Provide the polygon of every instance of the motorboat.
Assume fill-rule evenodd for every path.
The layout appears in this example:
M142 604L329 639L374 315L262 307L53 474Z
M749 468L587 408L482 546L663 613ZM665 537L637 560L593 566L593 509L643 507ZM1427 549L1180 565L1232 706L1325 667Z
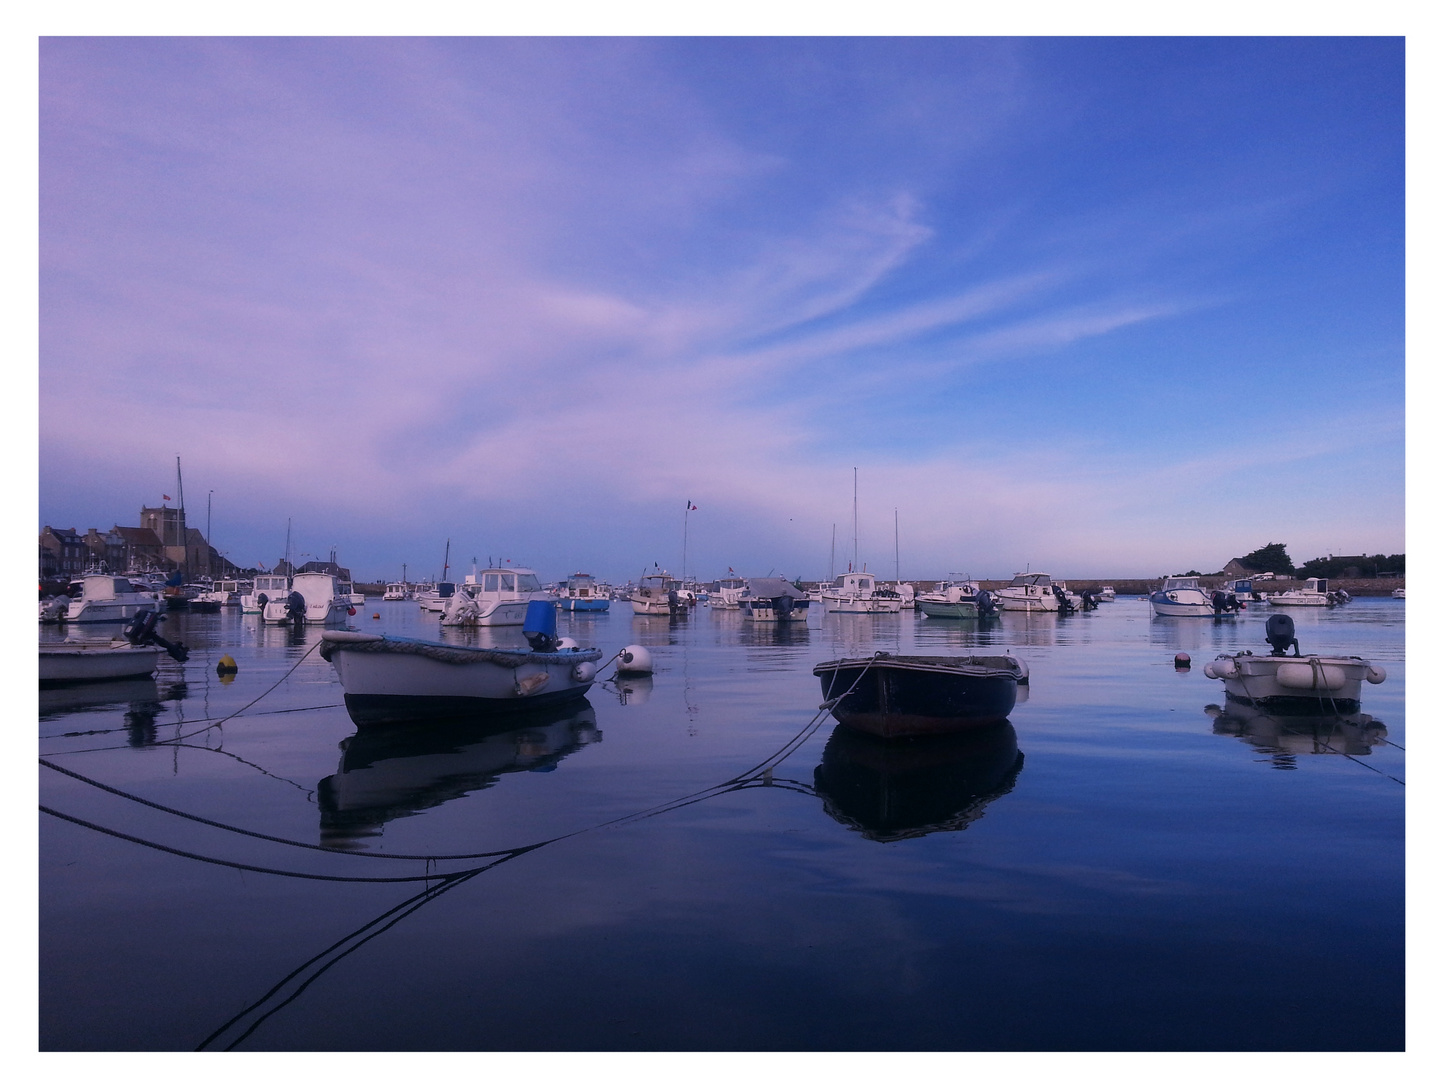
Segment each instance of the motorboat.
M321 656L333 664L344 691L345 703L356 726L418 718L428 714L459 717L540 709L583 697L595 679L602 651L594 648L562 647L555 633L556 608L549 600L528 601L522 627L530 648L487 648L329 629L322 633Z
M434 582L427 588L416 595L421 610L436 613L443 613L449 601L454 595L457 588L457 583L446 581Z
M822 693L836 721L864 733L886 738L953 733L1004 721L1016 703L1020 681L1029 674L1023 663L1012 656L901 656L881 652L869 657L838 659L817 664L813 671L821 680Z
M262 614L265 607L271 600L287 597L292 590L290 579L287 575L275 575L257 575L250 592L241 594L241 606L242 614Z
M996 591L995 596L998 604L1004 611L1047 612L1059 612L1067 606L1068 598L1065 594L1065 582L1052 580L1048 573L1015 573L1010 584Z
M262 618L267 623L276 624L292 622L296 624L331 625L344 622L350 611L347 591L341 592L339 579L334 575L317 571L295 573L291 580L291 592L284 596L272 597L263 609Z
M998 616L999 610L993 596L972 580L957 583L941 582L935 590L917 595L914 604L926 616L932 618L961 619L975 619Z
M638 585L631 591L630 600L634 614L649 615L683 616L688 614L689 606L680 595L679 584L668 572L658 569L641 577Z
M1102 587L1097 595L1097 599L1101 602L1115 602L1117 595L1114 586L1106 585Z
M874 575L867 572L846 572L838 577L829 587L822 589L821 598L825 613L864 614L896 613L901 610L902 598L892 590L877 588Z
M746 590L747 584L745 579L738 577L729 577L722 579L718 579L709 593L709 604L712 609L729 610L738 610L740 606L740 601Z
M516 567L508 569L489 569L470 574L447 602L442 619L442 626L521 626L525 620L527 608L531 601L551 602L535 572L527 568Z
M1159 588L1151 594L1150 601L1154 614L1168 616L1218 618L1233 618L1239 606L1233 595L1217 590L1213 593L1207 590L1197 577L1178 576L1165 578Z
M807 595L783 578L757 578L751 580L746 594L738 601L746 619L756 622L774 623L805 622L808 616L810 601Z
M411 599L411 592L407 582L392 582L387 584L382 600L386 601L407 601Z
M1340 602L1338 596L1332 595L1328 589L1328 578L1307 578L1303 587L1272 594L1268 597L1270 605L1278 607L1330 607Z
M589 573L577 572L569 576L559 591L558 600L561 610L573 612L589 612L608 611L611 602L607 591Z
M113 640L89 639L43 642L39 644L38 680L41 687L127 679L148 678L154 674L160 654L167 653L179 663L188 659L188 648L182 644L166 641L154 628L163 617L155 609L136 613L121 636Z
M209 607L204 610L216 610L220 607L241 607L243 594L245 590L245 583L237 579L222 579L211 583L211 588L201 594L191 601L192 610L197 602L218 607Z
M67 623L83 624L129 622L139 613L164 611L166 607L164 600L152 592L138 590L127 577L100 573L87 573L82 578L78 590L72 582L72 594L61 617Z
M1222 586L1222 591L1233 595L1242 608L1258 602L1263 602L1263 594L1257 593L1254 589L1254 581L1250 578L1243 578L1225 582Z
M1381 684L1386 678L1384 667L1359 657L1301 655L1293 621L1288 615L1275 614L1266 621L1266 642L1273 646L1269 655L1257 655L1248 651L1220 655L1204 666L1205 676L1223 681L1226 697L1269 713L1358 713L1362 690L1364 683ZM1285 655L1292 647L1294 655Z
M1405 588L1397 588L1391 592L1392 598L1401 599L1405 599Z

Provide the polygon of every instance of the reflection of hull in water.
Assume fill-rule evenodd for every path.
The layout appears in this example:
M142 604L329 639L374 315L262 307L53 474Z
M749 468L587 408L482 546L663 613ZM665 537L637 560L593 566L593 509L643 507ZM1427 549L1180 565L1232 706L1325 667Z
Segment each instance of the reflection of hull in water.
M323 842L343 844L347 839L376 834L386 821L418 813L474 791L492 786L504 772L550 771L566 754L600 739L593 708L582 702L565 707L503 719L481 720L450 719L429 724L364 729L341 742L342 754L337 773L320 781L317 789Z
M137 679L90 683L81 683L55 688L42 688L39 692L39 715L43 718L98 709L118 704L124 704L141 707L153 705L158 713L160 699L159 690L153 677Z
M1225 706L1210 705L1204 710L1214 723L1214 734L1236 737L1272 754L1278 768L1294 768L1293 760L1295 756L1335 753L1357 756L1370 755L1372 746L1386 737L1388 728L1368 714L1354 713L1343 716L1318 716L1278 715L1260 710L1230 699Z
M962 830L981 817L987 804L1012 790L1023 763L1012 724L1006 722L973 732L900 741L881 740L837 726L826 744L813 781L829 816L875 841L886 842L937 832Z

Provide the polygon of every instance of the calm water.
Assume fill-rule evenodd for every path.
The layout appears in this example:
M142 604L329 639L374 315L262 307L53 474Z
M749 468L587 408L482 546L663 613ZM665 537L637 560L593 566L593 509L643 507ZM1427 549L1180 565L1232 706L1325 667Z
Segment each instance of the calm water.
M48 1049L444 1050L1399 1050L1404 1036L1404 602L1362 599L1335 611L1290 610L1303 652L1357 654L1385 665L1388 681L1365 686L1363 723L1331 728L1237 713L1199 667L1219 651L1264 650L1264 608L1228 624L1151 617L1148 605L1124 597L1084 616L1008 615L985 631L916 616L811 616L809 628L753 629L735 612L700 611L687 621L632 616L627 603L606 614L561 616L562 632L612 653L630 642L651 648L658 671L624 694L596 685L585 708L508 731L460 726L387 737L355 734L331 668L313 651L320 629L265 628L239 614L170 616L162 631L193 649L184 669L165 658L155 683L41 693L41 759L172 809L326 850L284 845L169 815L40 767L41 803L70 816L224 865L199 861L40 815L40 1047ZM1029 662L1033 684L1003 729L916 749L847 738L830 719L756 784L689 799L771 758L817 715L816 661L875 652L1011 652ZM350 621L358 628L441 638L437 616L373 599ZM358 857L344 852L437 856L534 846L518 854L447 862ZM315 880L266 872L374 878L432 877L403 883ZM240 673L224 684L214 666L228 652ZM1180 649L1196 659L1188 674L1172 667ZM209 726L274 687L240 717Z

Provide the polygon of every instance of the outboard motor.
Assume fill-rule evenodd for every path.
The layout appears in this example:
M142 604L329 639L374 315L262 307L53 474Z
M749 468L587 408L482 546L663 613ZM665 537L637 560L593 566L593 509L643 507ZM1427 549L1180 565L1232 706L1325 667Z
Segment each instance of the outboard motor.
M1092 589L1081 590L1082 611L1092 611L1098 609L1098 601Z
M135 646L154 644L160 646L176 661L182 663L188 658L188 647L181 643L171 643L155 632L156 624L164 618L157 611L138 612L122 633Z
M1218 617L1225 609L1225 602L1223 594L1218 589L1212 593L1211 599L1213 614Z
M786 594L771 598L771 603L777 619L785 619L789 617L794 607L794 598Z
M297 626L305 624L306 604L303 595L293 590L286 599L286 606L287 616L292 619Z
M1073 614L1076 611L1075 606L1064 590L1057 587L1054 590L1054 594L1057 598L1059 602L1059 613L1063 615Z
M556 608L552 602L540 600L531 600L528 604L522 631L534 652L556 652L558 647Z
M679 606L679 598L676 590L670 589L667 595L669 610L672 616L676 614Z
M256 597L260 611L262 612L269 601L269 597L263 592Z
M978 611L982 617L991 617L997 614L997 610L993 594L987 590L980 590L975 598Z
M1299 657L1298 641L1295 636L1295 628L1293 620L1286 614L1276 614L1269 617L1266 622L1266 642L1272 645L1272 656L1284 656L1287 648L1294 647L1294 656Z

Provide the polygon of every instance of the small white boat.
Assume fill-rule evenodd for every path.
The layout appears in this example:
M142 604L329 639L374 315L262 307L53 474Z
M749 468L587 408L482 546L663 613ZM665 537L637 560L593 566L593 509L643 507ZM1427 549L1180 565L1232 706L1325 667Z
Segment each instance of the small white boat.
M433 583L426 589L417 594L416 598L419 603L421 610L437 613L443 613L449 601L454 595L458 586L454 583L447 581Z
M1102 587L1096 598L1101 602L1115 602L1117 594L1113 586L1106 585Z
M631 591L630 601L634 615L688 615L689 606L680 593L680 584L667 571L657 570L641 577L639 584Z
M382 600L387 601L406 601L412 599L408 584L404 582L392 582L387 584Z
M1047 573L1015 573L1010 584L996 591L995 596L1000 607L1006 611L1043 612L1059 612L1065 604L1065 583L1053 580Z
M353 582L348 583L349 587L349 603L351 607L356 607L363 606L365 602L365 596L358 589ZM342 582L342 588L345 583Z
M156 646L134 646L128 640L119 639L111 641L98 640L45 643L39 644L39 682L41 686L80 682L151 677L156 669L158 658L165 650Z
M527 615L522 621L531 648L485 648L329 629L322 633L321 656L332 663L344 690L346 706L357 725L415 718L426 714L469 715L537 709L581 698L593 683L603 654L598 648L557 648L554 604L541 599L534 614L527 601Z
M285 596L271 598L264 608L262 618L266 623L277 624L292 622L319 625L343 624L349 612L348 592L341 593L338 577L327 573L310 571L295 574L291 580L291 592Z
M528 568L516 567L509 569L490 569L470 574L447 602L442 619L442 625L457 626L521 626L525 620L527 608L531 601L551 602L536 573Z
M572 574L558 591L558 600L561 610L576 612L589 612L608 611L611 602L608 591L588 573L578 572Z
M809 611L810 601L807 595L782 578L756 578L749 583L748 594L739 601L740 607L746 618L753 621L770 623L805 622Z
M1393 590L1391 594L1392 598L1401 599L1405 599L1405 588L1398 588Z
M1272 594L1268 597L1270 605L1278 607L1330 607L1339 602L1338 598L1328 592L1328 578L1308 578L1303 587Z
M992 595L972 581L955 583L941 582L936 590L918 595L915 601L916 606L927 618L974 619L998 615L998 609Z
M127 577L95 573L87 573L83 577L79 594L71 597L62 616L64 622L82 624L114 622L129 622L139 613L165 610L165 602L156 593L137 590Z
M1266 641L1273 646L1270 655L1256 655L1247 651L1220 655L1203 667L1206 677L1222 680L1227 697L1269 713L1358 712L1363 683L1380 684L1387 677L1383 667L1359 657L1300 655L1291 618L1279 613L1266 620ZM1293 646L1294 655L1283 655Z
M1233 618L1238 607L1227 594L1217 592L1213 594L1204 588L1197 577L1166 577L1161 585L1149 598L1154 614L1166 616L1221 618Z
M835 582L820 591L825 614L886 614L900 612L903 598L892 590L877 588L874 576L867 572L848 572L839 576Z
M241 593L240 601L242 614L262 614L264 608L271 600L287 597L292 590L289 577L284 575L258 575L254 580L250 593Z
M745 579L738 577L728 577L716 581L709 595L709 604L712 609L727 610L738 610L740 606L740 600L744 596L747 586ZM810 599L816 598L811 594Z

